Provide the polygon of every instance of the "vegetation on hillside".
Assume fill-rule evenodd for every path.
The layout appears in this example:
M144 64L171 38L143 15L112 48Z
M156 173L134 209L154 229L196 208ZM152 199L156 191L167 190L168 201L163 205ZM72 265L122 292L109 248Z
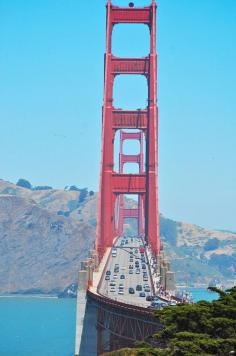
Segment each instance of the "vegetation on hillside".
M163 330L154 335L145 343L140 343L135 349L126 349L106 354L106 355L119 356L125 355L128 356L147 356L151 355L162 356L206 356L213 355L228 356L230 352L236 350L236 287L224 292L215 288L211 288L212 291L216 291L219 295L219 299L211 302L201 301L195 304L191 305L184 304L173 307L167 307L162 310L156 312L157 318L158 316L164 326Z

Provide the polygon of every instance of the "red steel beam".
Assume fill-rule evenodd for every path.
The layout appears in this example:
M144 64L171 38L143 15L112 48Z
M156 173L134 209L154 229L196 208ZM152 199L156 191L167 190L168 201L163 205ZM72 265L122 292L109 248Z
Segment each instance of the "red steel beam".
M139 217L139 209L135 208L130 209L126 208L124 208L123 211L123 218L134 218L138 219Z
M112 56L111 59L111 70L113 75L124 74L130 74L143 75L147 76L149 72L149 57L141 58L120 58Z
M112 112L112 116L113 130L124 129L134 129L147 130L148 112L147 110L130 110L114 109L113 107Z
M113 191L114 194L136 194L145 193L146 191L146 175L144 174L125 174L113 173L112 175Z
M136 8L124 8L112 5L111 8L111 19L112 25L120 23L141 23L149 25L150 23L151 18L151 14L150 7Z

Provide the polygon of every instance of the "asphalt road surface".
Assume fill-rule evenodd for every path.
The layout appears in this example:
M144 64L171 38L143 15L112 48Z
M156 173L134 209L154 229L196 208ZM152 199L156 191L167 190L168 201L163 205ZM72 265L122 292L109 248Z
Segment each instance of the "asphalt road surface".
M147 263L147 259L145 254L145 262L142 262L139 248L143 245L141 239L134 237L124 238L120 237L116 242L115 246L113 247L117 252L115 257L115 252L109 259L106 271L104 275L100 290L101 294L105 295L113 299L130 304L134 304L138 306L148 307L151 303L150 301L146 301L146 297L152 294L149 271ZM135 268L135 261L139 261L139 268ZM115 273L115 265L119 265L119 271ZM141 291L136 290L137 285L141 285L142 289ZM129 288L134 288L134 294L130 294ZM143 277L143 272L147 273L146 282ZM140 291L145 293L145 296L140 296ZM146 286L146 292L144 284L149 286L150 292ZM145 269L141 268L144 263ZM109 277L105 277L107 272ZM128 272L132 269L133 273ZM134 268L130 268L131 265ZM122 277L123 274L124 280Z

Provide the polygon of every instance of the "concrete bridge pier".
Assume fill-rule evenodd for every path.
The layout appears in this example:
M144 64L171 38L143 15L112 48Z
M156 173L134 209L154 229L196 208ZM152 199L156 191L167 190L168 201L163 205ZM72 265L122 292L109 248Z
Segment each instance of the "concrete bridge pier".
M77 300L77 307L76 330L76 339L75 352L75 356L97 356L97 327L96 329L97 323L97 307L96 303L91 300L87 299L86 291L78 291Z

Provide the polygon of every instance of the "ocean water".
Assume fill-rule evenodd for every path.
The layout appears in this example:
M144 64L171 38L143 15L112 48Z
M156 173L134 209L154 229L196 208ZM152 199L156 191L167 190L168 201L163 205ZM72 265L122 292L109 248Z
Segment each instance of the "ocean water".
M75 328L76 306L76 299L28 298L14 298L0 298L0 356L72 356L74 353ZM195 301L204 299L209 301L217 298L217 294L209 292L205 289L200 289L190 288L189 290Z
M74 353L75 328L76 306L76 299L70 299L33 298L17 298L0 298L0 356L72 356Z

